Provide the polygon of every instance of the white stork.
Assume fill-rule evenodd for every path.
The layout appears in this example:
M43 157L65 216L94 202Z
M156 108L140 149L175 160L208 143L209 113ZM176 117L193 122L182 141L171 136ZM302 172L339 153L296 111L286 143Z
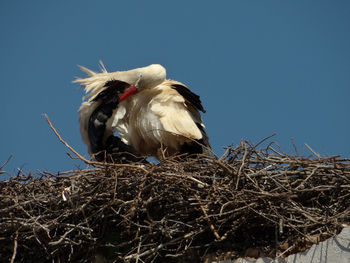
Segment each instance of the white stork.
M79 67L90 76L74 80L83 86L87 94L84 98L89 98L87 102L83 102L78 112L80 116L80 128L82 139L88 146L89 153L93 155L104 150L112 151L126 151L138 156L153 156L159 158L180 153L198 154L210 151L210 146L199 111L205 112L201 104L200 97L193 93L182 83L166 79L166 71L163 66L155 64L127 71L120 71L108 73L101 62L101 73L94 72L84 67ZM120 134L120 139L112 135L116 131Z

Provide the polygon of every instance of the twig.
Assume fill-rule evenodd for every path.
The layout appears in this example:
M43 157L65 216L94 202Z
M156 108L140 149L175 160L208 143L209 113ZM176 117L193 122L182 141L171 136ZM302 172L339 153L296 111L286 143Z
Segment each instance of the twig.
M313 150L306 142L305 145L318 159L320 159L320 155Z
M207 213L204 208L201 204L201 203L197 194L194 194L195 199L197 200L202 212L203 212L204 215L212 232L217 240L220 240L221 239L219 235L216 231L210 219L209 218Z
M319 167L315 167L309 175L294 189L298 190L300 187L305 186L305 182L309 180L309 178L311 178L315 173L318 168Z
M48 115L46 114L44 114L46 120L56 136L57 136L60 141L81 160L87 164L90 165L99 166L118 167L125 167L138 169L142 170L146 173L149 173L149 171L140 166L137 165L123 164L108 163L102 162L90 161L85 158L82 156L76 151L65 141L64 141L60 135L54 127L49 119Z
M14 263L16 257L17 251L17 245L18 233L18 229L15 234L14 243L13 252L10 263Z
M3 167L9 162L12 157L12 153L5 162L0 166L0 170L2 170Z
M55 128L53 126L47 114L44 114L44 116L50 127L53 131L60 141L62 143L71 151L80 159L84 161L84 162L88 164L92 164L94 163L88 160L82 156L77 152L65 141L62 138Z
M136 262L134 263L138 263L139 259L140 259L139 255L141 246L141 235L139 238L139 242L137 250Z
M280 254L277 254L277 258L282 258L283 255L295 248L295 244L292 245L287 249Z
M144 252L140 254L136 253L125 257L125 260L129 260L137 257L141 258L142 257L147 256L156 252L164 247L168 246L169 245L177 242L180 240L187 239L194 235L195 233L194 231L183 236L181 236L170 241L166 243L163 243L154 248L147 250Z
M49 245L53 245L54 246L59 244L66 238L68 234L72 232L74 229L75 228L73 228L69 230L64 233L59 240L55 241L49 242Z
M275 134L277 133L274 133L270 135L260 141L256 144L255 143L254 148L256 148L261 144L267 140L277 135Z
M242 159L242 163L238 171L236 185L235 189L237 190L238 188L240 178L242 171L243 168L245 164L245 160L247 156L247 146L245 142L244 145L244 154Z
M299 153L295 144L294 139L293 137L291 140L291 142L293 147L296 154L297 155L299 155Z

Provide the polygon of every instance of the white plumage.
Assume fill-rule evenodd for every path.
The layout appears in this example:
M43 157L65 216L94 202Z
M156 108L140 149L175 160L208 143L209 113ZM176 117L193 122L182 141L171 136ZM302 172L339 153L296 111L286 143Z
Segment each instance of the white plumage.
M131 85L137 84L137 93L128 97L120 102L107 122L104 137L106 138L116 131L118 132L122 141L127 144L132 146L140 155L147 156L154 156L160 158L164 155L172 155L181 151L184 144L194 144L198 149L198 143L204 144L203 147L210 148L207 136L204 130L204 126L198 109L203 110L198 96L189 91L185 85L179 82L171 80L166 80L166 70L160 65L152 65L145 67L131 70L108 73L102 65L102 73L96 73L83 67L80 68L91 77L78 79L74 82L79 82L84 87L87 94L84 98L89 98L88 102L83 102L79 110L80 119L79 119L82 138L84 142L88 145L89 153L92 154L90 147L88 124L91 115L96 109L101 102L93 100L96 96L106 89L105 83L111 80L118 80L123 81Z
M187 105L184 97L170 86L176 82L167 80L153 88L142 90L135 95L123 101L119 104L112 124L112 128L117 131L122 139L125 143L133 146L138 152L148 156L159 156L159 149L163 146L167 153L171 155L180 151L181 146L186 142L190 143L194 140L198 140L203 138L203 134L197 126L196 123L203 125L199 114L191 105Z

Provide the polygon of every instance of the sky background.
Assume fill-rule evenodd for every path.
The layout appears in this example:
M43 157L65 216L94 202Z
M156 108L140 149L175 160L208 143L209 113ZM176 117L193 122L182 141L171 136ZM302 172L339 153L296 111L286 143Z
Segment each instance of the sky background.
M240 140L247 139L254 143L276 132L275 139L286 153L294 153L291 141L292 137L301 154L311 155L303 143L308 144L322 156L339 155L350 158L350 1L311 1L190 1L186 0L168 1L79 1L0 1L0 71L1 81L0 126L0 165L12 154L12 158L3 170L13 175L19 167L25 171L47 170L55 173L85 166L82 162L70 159L66 154L67 148L58 141L46 122L43 113L47 113L53 124L63 138L82 155L88 158L87 149L80 137L77 112L84 92L71 82L77 77L85 75L77 68L79 64L98 71L98 63L101 59L109 71L126 70L155 63L162 64L167 70L167 77L185 83L191 90L200 95L207 113L203 116L214 152L221 156L223 146L239 144Z

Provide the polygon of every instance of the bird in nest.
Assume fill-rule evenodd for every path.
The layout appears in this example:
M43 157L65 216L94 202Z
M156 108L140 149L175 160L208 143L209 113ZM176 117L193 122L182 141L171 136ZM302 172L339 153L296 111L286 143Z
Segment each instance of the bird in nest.
M125 71L108 72L100 61L101 72L95 72L80 65L81 70L87 74L87 78L78 78L73 82L78 83L85 89L86 94L78 111L79 115L80 131L83 141L88 147L89 154L98 161L106 160L106 157L114 155L113 161L119 160L132 162L141 160L145 157L155 157L159 159L178 154L186 155L211 153L209 140L199 111L205 112L199 96L192 92L181 82L166 79L166 71L164 67L158 64L153 64L148 66ZM114 136L115 131L120 137Z

